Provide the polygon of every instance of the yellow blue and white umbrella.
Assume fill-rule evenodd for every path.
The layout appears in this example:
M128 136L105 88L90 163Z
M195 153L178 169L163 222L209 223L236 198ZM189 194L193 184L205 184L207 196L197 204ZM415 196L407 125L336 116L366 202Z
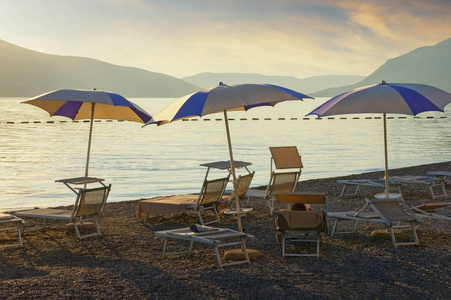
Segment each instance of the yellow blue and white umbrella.
M90 126L85 175L88 176L89 163L93 123L93 119L108 119L132 121L140 123L146 123L152 119L151 115L137 105L118 94L104 91L92 90L62 89L50 92L40 95L23 102L24 103L33 105L45 110L52 116L62 116L67 117L73 120L90 119Z

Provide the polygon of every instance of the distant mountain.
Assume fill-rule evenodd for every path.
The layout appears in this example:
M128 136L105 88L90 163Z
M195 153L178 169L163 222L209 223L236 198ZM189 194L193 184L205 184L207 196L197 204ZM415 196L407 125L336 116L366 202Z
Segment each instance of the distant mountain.
M365 78L364 76L344 75L333 75L317 76L301 79L290 76L268 76L256 74L244 73L201 73L196 75L182 78L185 81L204 88L207 88L215 86L220 82L231 85L232 84L255 83L269 83L289 88L302 93L308 94L331 87L337 87L352 84L360 81Z
M68 88L105 90L115 92L127 97L179 97L197 91L199 87L174 77L137 68L115 65L89 58L51 55L29 50L4 41L0 40L0 97L30 97L54 90Z
M389 60L375 71L363 80L355 84L323 90L312 96L332 96L360 87L378 83L383 80L387 82L400 83L418 83L431 85L451 93L451 38L434 45L418 48L404 55Z

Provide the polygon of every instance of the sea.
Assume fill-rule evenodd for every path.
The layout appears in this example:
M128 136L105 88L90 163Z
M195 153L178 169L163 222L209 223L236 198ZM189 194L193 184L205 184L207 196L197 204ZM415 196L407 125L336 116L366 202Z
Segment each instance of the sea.
M207 170L201 164L229 159L224 118L222 113L178 121L161 126L151 125L144 127L140 123L112 120L94 120L89 176L99 177L112 184L109 201L114 202L199 192ZM381 114L349 115L321 118L305 115L330 98L317 98L300 101L287 101L272 107L258 107L245 112L228 112L234 159L253 163L248 169L256 172L251 187L268 185L271 159L269 146L297 146L304 165L301 180L334 177L384 169L383 121ZM50 117L48 113L34 106L22 103L25 98L0 98L0 212L39 207L51 207L74 204L75 194L63 184L54 180L84 176L89 128L89 121L74 122L64 117ZM447 106L444 113L436 112L423 113L416 116L389 115L387 120L389 169L447 161L451 161L451 107ZM132 98L131 100L153 115L176 99L166 98ZM209 172L209 178L224 176L226 171L213 169ZM237 174L247 171L240 169Z

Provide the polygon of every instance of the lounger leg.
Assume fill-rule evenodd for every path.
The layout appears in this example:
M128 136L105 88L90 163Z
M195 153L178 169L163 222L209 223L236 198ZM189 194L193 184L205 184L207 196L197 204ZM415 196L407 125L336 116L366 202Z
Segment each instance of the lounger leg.
M30 232L40 230L44 230L46 223L47 218L46 220L44 217L43 222L41 227L25 230L25 225L23 225L21 230L22 234L26 232Z
M398 224L392 227L390 227L390 233L392 241L394 248L397 248L398 245L418 245L419 243L418 237L416 231L416 227L414 222L409 222L409 225L398 225ZM394 231L395 228L398 229L405 231L412 231L413 242L409 242L397 243L395 238Z
M273 215L274 208L275 204L275 198L268 198L268 204L271 216L272 215Z
M332 237L336 234L351 234L356 233L358 224L358 220L354 220L354 225L352 230L350 231L345 231L337 232L336 230L338 223L340 219L338 218L336 218L334 223L332 227L332 230L330 236ZM348 220L351 221L353 220Z
M219 251L217 247L218 246L214 246L214 249L218 263L218 264L220 268L224 267L222 266L222 262L220 256Z
M445 197L445 198L447 197L447 193L443 182L439 183L441 184L432 184L429 186L430 192L433 198L433 199L438 198ZM441 191L441 194L439 195L435 195L433 188L435 187L440 187Z
M162 255L162 259L166 258L165 257L165 254L166 252L168 239L166 237L164 240L163 252Z
M241 237L239 241L237 242L231 242L223 244L216 244L212 246L215 248L216 257L221 268L225 266L237 265L239 264L250 263L250 261L249 257L245 243L247 239L245 237ZM219 252L219 247L224 247L237 246L239 245L240 247L240 252L241 250L244 254L244 260L231 262L232 263L222 263Z
M344 196L354 196L358 194L360 187L359 185L356 185L356 187L353 193L349 193L347 194L345 193L346 189L349 186L346 184L345 183L341 192L340 197L341 199Z
M310 238L310 234L306 234L305 238L304 236L288 236L284 235L283 237L283 241L282 246L283 257L315 257L319 258L319 251L321 239L321 237L319 233L312 233L317 235ZM287 253L287 244L286 244L288 240L293 243L296 242L305 242L310 243L314 242L316 245L316 252L306 254L294 253Z
M204 223L200 210L198 210L197 213L199 218L200 224L200 225L204 225Z
M16 224L10 225L7 224L6 226L12 226L14 227L11 227L1 228L0 231L5 231L5 232L18 230L17 231L18 233L18 243L4 245L0 246L0 250L2 248L4 248L16 246L23 246L22 241L21 234L22 230L21 226L23 226L23 224L22 223L18 223L17 222L17 227L16 227L12 225L16 225Z
M340 198L342 198L345 192L346 187L346 183L343 187L342 191L340 195Z
M190 245L188 250L181 251L169 253L167 253L168 243L169 238L165 236L164 243L162 257L162 259L169 256L177 255L189 253L193 251L194 241L192 240L190 241Z
M100 235L101 235L101 233L97 218L98 217L94 216L93 219L84 219L77 221L76 219L73 223L75 230L77 235L80 240L84 238ZM94 221L96 231L93 233L84 235L80 235L79 229L77 223L82 223L87 221Z
M283 241L282 246L283 257L285 257L285 248L286 244L285 246L286 240L285 239L285 235L283 235L282 238Z
M23 229L22 229L24 225L22 224L18 224L17 231L18 229L18 237L20 246L23 246L22 241L22 239L21 234Z
M390 227L390 234L392 242L393 245L396 250L397 246L397 245L393 229L394 228Z
M217 219L213 221L215 221L220 222L219 213L218 215L217 207L215 206L213 206L213 210L215 214L216 218ZM212 221L211 223L213 223Z
M319 258L319 252L320 246L321 238L322 237L318 236L317 243L317 258ZM319 233L318 234L319 236Z

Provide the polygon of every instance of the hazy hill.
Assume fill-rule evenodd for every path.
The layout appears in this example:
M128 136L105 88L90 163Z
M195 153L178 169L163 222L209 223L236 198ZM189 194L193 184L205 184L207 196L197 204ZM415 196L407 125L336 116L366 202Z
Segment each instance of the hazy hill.
M127 97L179 97L197 91L199 87L174 77L137 68L114 65L97 60L88 58L51 55L29 50L4 41L0 40L0 97L26 97L38 95L52 90L68 88L106 90L119 93Z
M203 88L207 88L215 86L220 82L228 84L257 83L269 83L286 87L306 94L332 87L338 87L355 83L365 78L364 76L344 75L333 75L317 76L301 79L290 76L270 76L247 73L201 73L196 75L182 78L183 80Z
M404 55L389 60L370 75L363 80L355 84L324 90L314 94L317 96L333 96L358 87L365 86L378 83L383 80L387 82L400 83L419 83L431 85L439 88L451 93L451 38L434 45L418 48Z

